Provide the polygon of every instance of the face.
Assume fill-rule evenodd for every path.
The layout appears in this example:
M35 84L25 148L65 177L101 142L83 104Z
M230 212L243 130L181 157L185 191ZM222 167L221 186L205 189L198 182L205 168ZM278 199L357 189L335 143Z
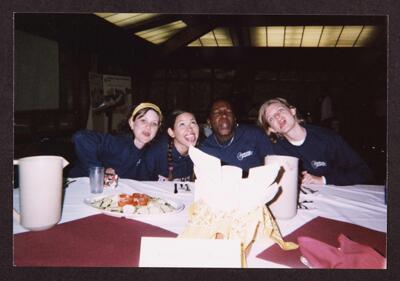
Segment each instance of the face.
M160 121L160 117L155 111L150 109L145 114L141 116L137 116L133 122L132 117L129 121L129 124L134 134L135 138L135 144L139 144L139 146L144 145L152 140L155 136L158 130Z
M277 133L284 135L290 131L297 123L295 116L296 110L293 108L290 109L281 103L277 102L278 103L273 103L266 108L264 115L265 120L268 122L271 131Z
M223 140L227 140L233 135L233 131L236 120L231 106L228 102L224 101L216 101L212 106L209 118L208 120L211 126L214 133L218 139Z
M174 127L172 128L168 128L168 134L174 139L174 143L178 150L178 151L182 152L186 151L192 144L192 146L196 145L199 135L199 127L196 120L194 116L190 113L185 112L177 116L175 120Z

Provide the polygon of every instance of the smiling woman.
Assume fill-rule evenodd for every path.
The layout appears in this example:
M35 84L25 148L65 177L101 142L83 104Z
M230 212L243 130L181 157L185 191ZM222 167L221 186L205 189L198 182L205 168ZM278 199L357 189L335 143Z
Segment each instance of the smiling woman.
M163 181L167 180L172 181L172 180L187 181L193 180L193 164L188 154L189 147L197 144L199 137L199 126L193 113L183 110L174 110L166 120L166 125L167 133L158 142L151 146L149 150L145 154L143 158L143 162L140 167L140 176L141 180L154 180Z
M74 134L73 140L78 161L71 170L69 176L73 177L88 176L88 171L90 166L101 166L106 168L110 168L108 172L114 173L121 177L133 179L138 179L138 166L141 161L141 157L147 146L145 145L153 140L157 133L162 120L162 115L161 111L157 105L150 103L140 103L133 111L128 121L132 135L119 135L115 136L110 134L86 130L81 130Z

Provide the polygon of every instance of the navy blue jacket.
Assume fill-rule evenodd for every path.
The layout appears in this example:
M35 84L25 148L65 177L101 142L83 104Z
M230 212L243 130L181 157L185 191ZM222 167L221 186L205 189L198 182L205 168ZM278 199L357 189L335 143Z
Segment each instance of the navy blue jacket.
M277 143L273 145L274 152L279 155L286 155L296 157L300 159L300 169L308 172L313 175L320 176L324 176L327 184L340 185L349 185L366 183L371 177L371 172L366 164L354 150L345 142L341 136L328 129L306 124L302 126L304 127L307 133L305 141L302 145L298 146L293 145L284 138L278 138Z
M142 160L140 167L140 180L161 181L168 180L168 152L169 138L167 135L163 135L153 144L151 145L143 155ZM172 146L173 180L186 181L192 180L193 174L193 163L190 158L189 155L183 156L176 150L175 146Z
M235 128L233 139L222 145L218 143L216 136L212 134L201 143L199 147L202 151L220 159L223 165L230 165L240 167L243 171L247 171L253 167L264 165L264 159L266 155L273 154L272 143L262 130L255 126L241 124Z
M106 168L112 167L118 175L122 178L138 179L138 167L143 151L144 153L145 148L139 150L134 144L132 135L120 135L116 136L100 132L85 130L81 130L73 135L73 139L76 155L78 159L77 163L72 168L69 173L69 177L81 177L89 175L89 166L102 166Z

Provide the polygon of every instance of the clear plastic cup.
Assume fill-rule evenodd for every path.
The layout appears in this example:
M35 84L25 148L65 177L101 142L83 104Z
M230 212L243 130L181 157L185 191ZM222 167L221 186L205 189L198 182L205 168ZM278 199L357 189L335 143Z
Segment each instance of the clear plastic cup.
M90 188L90 192L93 193L102 193L104 188L104 167L90 167L89 170Z

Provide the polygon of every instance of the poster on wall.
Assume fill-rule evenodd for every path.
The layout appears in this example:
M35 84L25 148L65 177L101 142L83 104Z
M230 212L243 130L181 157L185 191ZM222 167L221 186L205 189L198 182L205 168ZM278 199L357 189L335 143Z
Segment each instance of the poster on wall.
M89 78L90 107L87 125L87 129L91 129L106 132L118 132L120 124L125 121L130 109L132 102L131 94L132 90L131 77L114 75L106 75L90 72Z
M127 76L112 75L107 74L103 76L103 85L104 101L112 105L112 125L111 132L117 131L120 124L125 121L129 113L130 108L132 104L132 96L131 98L132 84L131 77ZM108 122L108 120L105 121Z

